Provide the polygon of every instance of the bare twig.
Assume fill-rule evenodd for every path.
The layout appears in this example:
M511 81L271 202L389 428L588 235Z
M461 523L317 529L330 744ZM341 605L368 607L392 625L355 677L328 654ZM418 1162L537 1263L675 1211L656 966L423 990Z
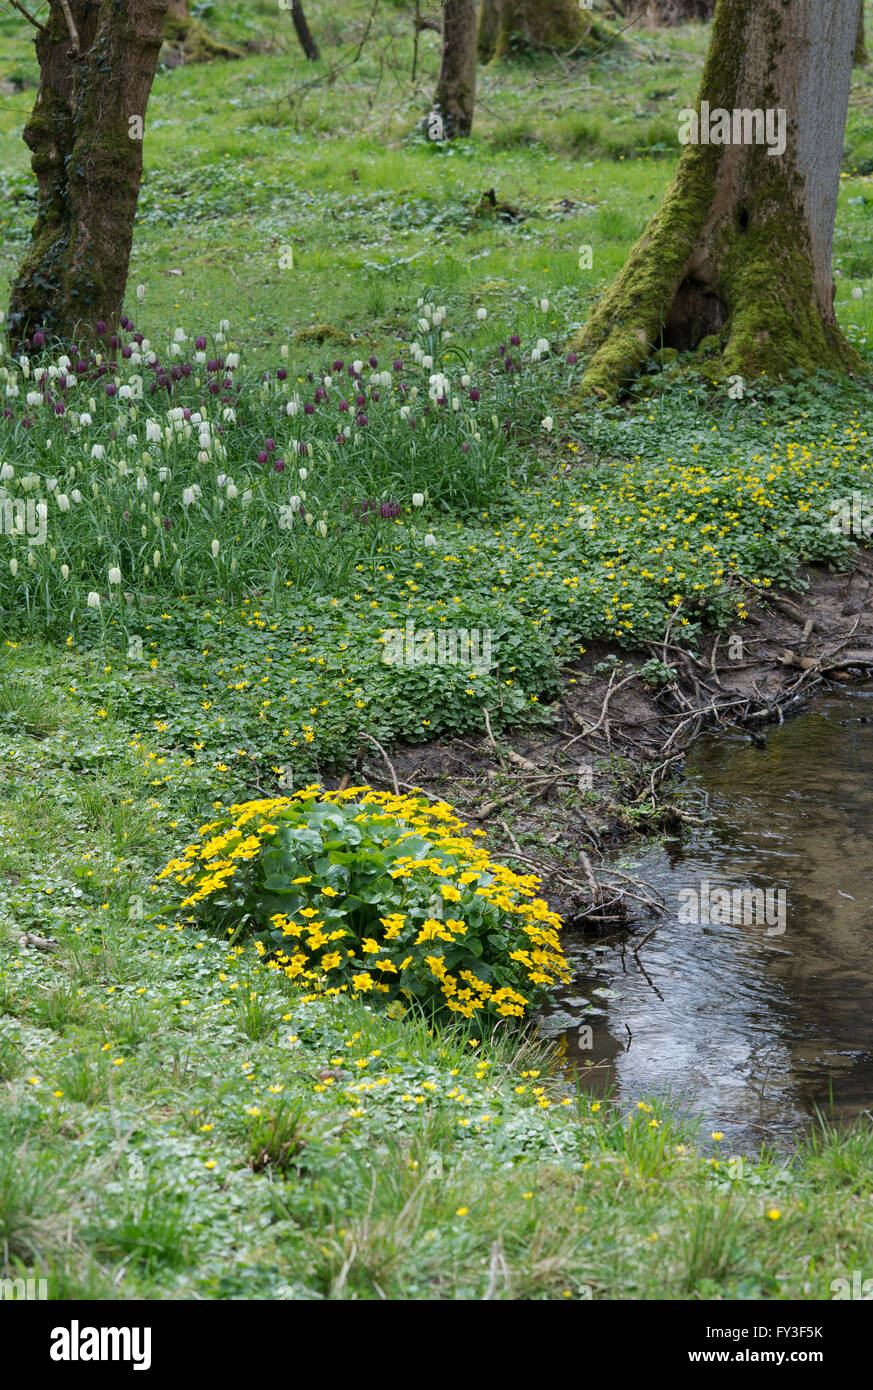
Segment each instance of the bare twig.
M46 32L46 26L37 21L19 2L19 0L8 0L8 2L18 11L35 27L41 32Z
M70 33L74 51L76 55L80 55L80 43L77 30L69 4L69 0L60 0L61 5Z
M367 740L380 752L391 774L395 795L400 796L400 787L396 771L383 746L371 735L363 731L359 731L358 738Z

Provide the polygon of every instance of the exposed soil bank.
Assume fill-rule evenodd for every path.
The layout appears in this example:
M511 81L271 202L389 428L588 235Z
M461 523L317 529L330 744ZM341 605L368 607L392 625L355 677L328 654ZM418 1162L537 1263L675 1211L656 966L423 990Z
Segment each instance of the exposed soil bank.
M478 741L456 738L425 745L395 747L388 758L368 746L359 759L359 770L376 782L418 788L447 800L502 841L501 853L542 874L544 895L571 925L606 926L658 912L658 898L614 870L597 867L604 850L633 835L667 832L677 836L691 816L670 803L670 779L680 772L690 746L701 731L716 724L747 728L751 742L764 746L763 726L801 711L813 693L830 683L848 683L873 669L873 551L858 550L856 569L841 574L820 566L804 567L797 576L803 590L792 595L749 589L747 622L730 634L708 635L695 654L670 641L641 653L628 653L594 642L581 662L569 669L556 729L519 732L511 744L482 736ZM653 656L673 668L674 680L656 690L639 673Z

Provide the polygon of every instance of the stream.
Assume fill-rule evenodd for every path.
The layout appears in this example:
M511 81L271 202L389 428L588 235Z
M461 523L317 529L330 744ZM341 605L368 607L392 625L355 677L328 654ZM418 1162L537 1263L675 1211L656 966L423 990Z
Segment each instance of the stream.
M821 696L798 718L766 730L766 748L755 747L741 733L704 735L687 761L681 804L702 823L632 859L633 873L661 891L668 911L635 958L634 949L655 923L641 916L638 932L566 941L575 976L541 1026L546 1035L566 1037L567 1057L586 1089L629 1103L658 1096L700 1120L700 1142L709 1144L711 1131L722 1131L724 1145L750 1156L766 1142L785 1150L808 1132L818 1111L834 1123L850 1122L873 1104L873 687ZM628 868L627 852L613 862Z

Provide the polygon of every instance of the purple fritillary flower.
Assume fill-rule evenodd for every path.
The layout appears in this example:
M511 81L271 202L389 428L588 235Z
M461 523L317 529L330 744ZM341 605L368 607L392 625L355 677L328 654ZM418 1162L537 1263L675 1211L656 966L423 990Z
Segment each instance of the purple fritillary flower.
M268 437L265 441L265 449L269 452L275 452L277 445L272 437Z
M258 464L264 464L268 462L269 456L266 450L262 450L257 453L256 460Z
M465 441L461 446L462 450L465 454L469 452L470 446L469 442Z
M567 356L566 360L569 365L575 365L578 361L578 355L574 352L570 352Z
M395 372L399 372L403 370L403 364L402 359L396 359L393 364L393 369Z
M104 336L107 332L107 324L101 320L95 324L95 331L98 336Z
M478 402L481 398L481 394L478 388L474 387L470 391L469 395L472 402Z
M203 335L198 335L195 339L195 348L200 351L206 350L207 345L207 338Z
M366 414L360 411L356 418L357 425L362 428L368 426L368 418Z
M287 369L280 367L277 371L277 380L283 380L287 379Z
M116 394L117 390L116 386L112 381L106 384L105 390L108 397L112 397Z
M315 410L315 406L311 402L307 402L304 406L304 413L308 415L313 414Z
M366 406L366 397L362 394L359 393L355 398L355 402L356 406L361 407Z
M38 330L33 337L33 347L38 348L44 346L46 339L45 334Z
M347 412L349 409L349 403L342 399L339 403L339 410L342 412Z
M122 358L129 359L132 355L132 347L126 344L122 348Z
M375 369L378 365L378 359L374 356L370 356L369 361L370 366Z
M275 460L273 465L274 471L279 472L283 472L285 469L285 461L280 458Z
M514 347L520 346L521 342L520 336L517 334L513 334L510 338L510 345Z
M334 373L343 371L343 362L340 360L335 360L332 365Z

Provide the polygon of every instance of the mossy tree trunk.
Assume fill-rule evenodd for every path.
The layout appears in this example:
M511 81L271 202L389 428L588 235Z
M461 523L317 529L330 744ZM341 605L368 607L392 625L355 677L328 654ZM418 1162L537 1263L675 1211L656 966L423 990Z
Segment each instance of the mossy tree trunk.
M866 66L868 62L868 57L865 38L865 23L864 6L862 2L860 13L856 41L854 59L854 66Z
M831 255L859 0L835 0L825 8L818 0L718 0L697 108L700 143L687 142L663 204L631 252L628 261L571 345L588 356L585 387L612 397L659 346L689 351L711 334L721 337L724 372L750 377L765 372L774 377L796 369L861 370L861 359L841 333L835 315ZM774 140L760 144L761 130L753 123L731 121L728 133L737 143L703 143L706 102L716 131L717 112L772 112ZM778 148L779 110L785 137L784 154L769 153Z
M477 54L477 0L442 0L442 45L440 71L432 108L441 116L445 137L450 139L471 134L474 112Z
M114 327L122 307L142 171L142 139L146 108L156 68L167 0L70 0L67 8L79 42L74 42L61 4L51 0L47 24L34 40L40 68L40 83L34 109L24 131L38 185L38 208L29 248L12 284L9 311L9 335L16 346L41 328L68 340L90 333L100 319Z
M668 26L681 24L693 21L707 21L712 18L715 10L716 0L649 0L646 10L646 15L650 22L657 25Z
M539 51L567 52L585 42L591 34L593 27L591 12L580 7L577 0L483 0L478 33L479 56L482 61L506 59L518 47Z
M206 62L216 58L237 59L242 56L240 50L213 39L201 22L190 15L189 0L169 0L163 24L163 36L168 45L173 46L178 55L174 62L171 55L165 52L164 59L170 66L176 66L180 62Z

